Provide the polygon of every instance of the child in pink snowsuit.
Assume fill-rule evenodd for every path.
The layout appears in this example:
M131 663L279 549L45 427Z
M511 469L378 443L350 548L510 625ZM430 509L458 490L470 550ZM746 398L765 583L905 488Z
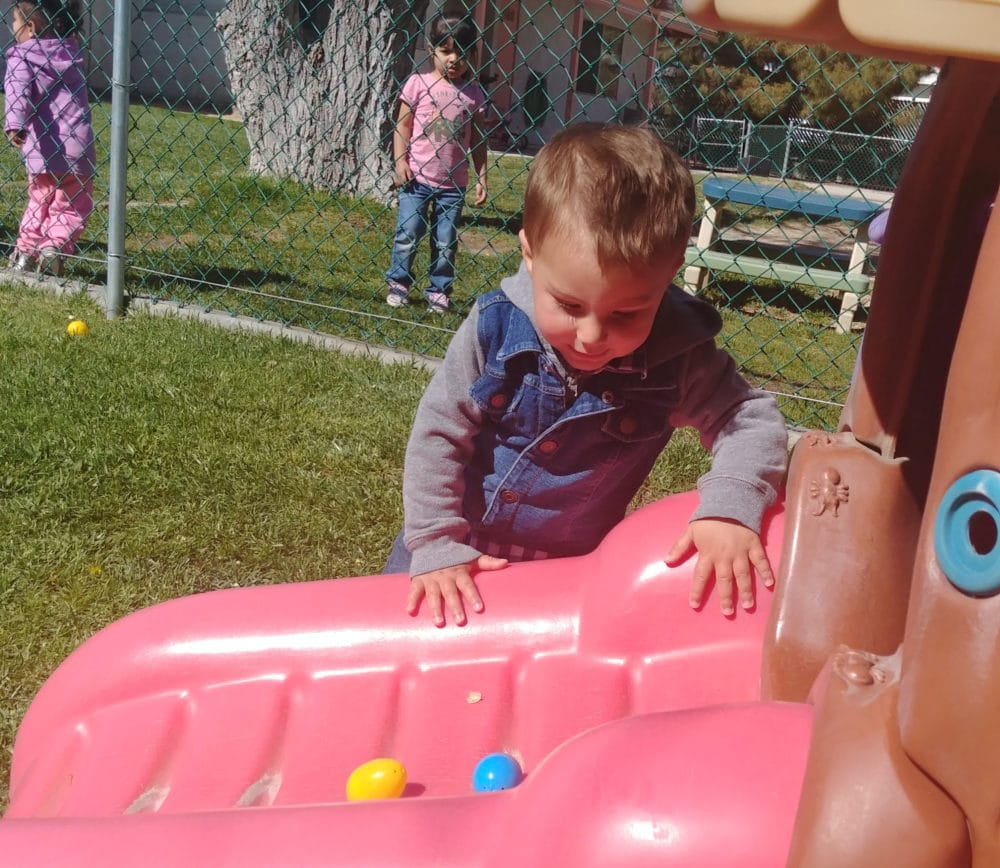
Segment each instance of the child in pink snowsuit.
M72 253L93 209L93 186L96 158L82 54L74 36L78 20L76 0L21 0L13 5L11 24L15 42L6 52L5 95L5 133L10 142L22 151L28 176L28 200L10 263L16 270L62 275L65 255Z

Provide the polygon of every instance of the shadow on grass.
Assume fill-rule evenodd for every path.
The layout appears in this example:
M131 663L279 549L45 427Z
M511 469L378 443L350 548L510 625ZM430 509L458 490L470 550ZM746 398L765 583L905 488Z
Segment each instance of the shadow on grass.
M142 270L142 295L170 295L172 290L182 283L194 295L202 293L216 295L220 292L245 289L257 290L265 284L290 287L302 284L293 277L285 272L243 268L227 268L216 266L195 267L168 273L159 272L140 262L132 262L133 267ZM289 300L296 300L289 295Z
M807 314L814 324L825 323L832 327L840 313L841 293L826 294L818 290L812 291L793 285L763 282L757 283L722 278L713 280L703 297L717 304L750 315L760 314L765 310L777 319L788 321ZM857 310L854 322L859 328L866 322L868 313L866 305L862 305Z
M520 211L515 214L486 214L471 209L463 215L463 222L465 226L492 230L496 232L506 232L515 236L520 232L523 222L523 215Z

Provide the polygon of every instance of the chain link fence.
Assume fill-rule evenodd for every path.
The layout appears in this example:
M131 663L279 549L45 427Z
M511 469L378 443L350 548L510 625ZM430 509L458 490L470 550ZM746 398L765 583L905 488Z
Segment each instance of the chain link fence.
M393 309L384 300L396 211L391 140L401 86L411 72L429 69L423 27L436 8L425 3L319 0L157 0L132 6L124 216L125 295L208 309L439 357L472 301L518 268L522 194L531 157L549 136L567 124L582 120L650 124L690 162L704 200L679 282L713 300L724 314L724 342L750 380L777 393L790 424L833 427L848 388L871 294L877 290L878 246L867 240L866 225L887 206L920 119L932 70L712 31L692 25L674 3L485 0L468 8L482 34L474 71L487 96L482 134L488 143L489 199L479 209L467 203L461 220L452 311L435 317L422 305ZM108 282L109 192L111 161L114 7L105 0L90 5L81 28L97 147L96 209L66 270L71 278L100 286ZM12 147L0 155L5 239L12 249L26 199L22 156ZM414 267L419 277L429 268L425 241Z

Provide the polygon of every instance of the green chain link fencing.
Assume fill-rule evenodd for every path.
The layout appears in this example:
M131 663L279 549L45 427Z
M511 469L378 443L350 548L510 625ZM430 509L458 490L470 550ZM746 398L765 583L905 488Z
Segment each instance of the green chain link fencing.
M867 241L866 225L887 207L921 117L932 69L713 31L693 25L675 3L485 0L470 8L482 35L475 71L486 92L490 196L483 208L465 207L460 234L452 312L433 317L422 304L396 310L385 305L385 277L396 218L390 144L399 90L409 73L428 68L422 27L437 8L429 4L368 0L154 0L132 6L125 226L126 294L276 323L438 357L473 300L518 268L522 195L532 155L560 127L581 120L650 124L690 163L702 197L680 283L714 301L724 314L724 342L750 380L776 393L790 424L831 428L837 421L863 332L868 301L877 288L878 245ZM83 33L98 149L97 207L68 270L71 277L99 286L107 282L113 5L99 0L86 11ZM0 212L12 245L24 203L24 169L17 151L7 148L0 159L5 195ZM428 270L426 239L414 267L419 280Z

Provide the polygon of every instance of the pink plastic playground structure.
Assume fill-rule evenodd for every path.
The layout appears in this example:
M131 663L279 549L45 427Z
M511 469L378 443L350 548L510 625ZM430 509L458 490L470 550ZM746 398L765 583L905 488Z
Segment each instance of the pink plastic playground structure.
M27 714L16 745L10 808L0 830L4 854L24 854L23 864L65 865L358 866L645 865L764 866L778 864L786 851L809 738L809 706L757 703L761 646L770 594L760 590L760 610L725 619L713 604L696 613L687 604L691 568L666 569L660 541L679 535L695 503L691 494L651 505L628 518L589 557L522 564L481 578L489 610L464 628L439 629L402 611L399 575L215 592L160 604L112 625L78 649L48 681ZM383 755L404 763L410 783L399 800L346 803L343 786L354 766ZM518 788L493 793L474 793L470 780L478 759L495 750L513 753L527 774ZM779 557L781 512L769 521L767 543L771 558ZM670 711L742 702L695 715ZM717 822L731 831L732 841L720 850Z

